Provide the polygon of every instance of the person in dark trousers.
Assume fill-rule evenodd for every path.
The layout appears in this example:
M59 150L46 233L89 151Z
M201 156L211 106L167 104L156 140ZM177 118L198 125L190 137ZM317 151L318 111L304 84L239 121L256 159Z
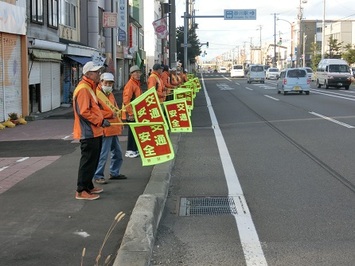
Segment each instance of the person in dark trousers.
M73 96L74 124L73 135L74 139L80 140L81 156L79 166L75 198L81 200L94 200L99 198L99 193L103 192L103 188L95 188L92 181L99 160L101 149L103 132L103 128L111 125L103 116L98 103L98 100L95 94L95 90L100 80L100 71L102 67L89 60L83 67L83 77L74 91Z
M136 64L130 68L130 78L126 84L123 91L123 109L126 110L122 112L122 120L126 120L128 122L134 122L134 116L132 108L130 104L133 100L142 94L140 80L141 70ZM125 155L125 157L131 158L135 158L139 156L139 152L130 127L128 127L128 132L127 149Z

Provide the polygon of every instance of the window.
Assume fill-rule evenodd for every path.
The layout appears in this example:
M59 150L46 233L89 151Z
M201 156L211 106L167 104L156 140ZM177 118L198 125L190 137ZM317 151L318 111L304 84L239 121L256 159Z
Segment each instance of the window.
M58 0L48 0L48 25L51 27L58 28Z
M40 23L38 24L43 24L43 0L31 0L30 4L30 8L31 12L30 11L31 22Z
M70 0L60 0L60 13L59 11L60 17L60 24L64 25L69 27L76 28L76 14L77 10L76 1Z
M289 70L287 76L287 77L294 78L306 77L307 75L305 70L297 69L291 69L293 70Z
M260 72L264 71L264 68L261 66L252 66L251 69L251 71Z

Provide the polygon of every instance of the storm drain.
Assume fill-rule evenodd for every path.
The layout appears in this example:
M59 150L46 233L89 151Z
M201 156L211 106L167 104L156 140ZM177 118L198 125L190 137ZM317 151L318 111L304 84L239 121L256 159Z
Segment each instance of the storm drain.
M182 216L188 216L209 215L220 215L233 214L237 214L237 211L233 197L219 197L184 197L180 198L180 202L179 215Z

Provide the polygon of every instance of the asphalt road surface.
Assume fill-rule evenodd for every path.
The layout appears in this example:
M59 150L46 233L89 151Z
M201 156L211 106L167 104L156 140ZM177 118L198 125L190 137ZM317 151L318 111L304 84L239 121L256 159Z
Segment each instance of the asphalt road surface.
M159 228L151 261L151 265L190 265L196 266L217 265L221 266L248 265L312 266L317 265L355 265L355 167L354 162L355 138L355 91L353 86L347 91L343 89L317 89L313 83L310 95L291 94L287 95L277 94L274 81L267 81L263 84L247 84L245 79L229 78L228 74L212 74L203 74L204 89L197 95L192 116L193 132L182 134L173 172L169 196Z

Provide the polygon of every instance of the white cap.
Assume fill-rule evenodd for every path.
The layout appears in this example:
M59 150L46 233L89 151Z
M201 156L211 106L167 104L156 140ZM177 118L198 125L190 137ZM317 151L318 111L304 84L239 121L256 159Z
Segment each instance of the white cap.
M114 83L114 77L112 73L106 72L102 74L101 73L100 80L113 81Z
M176 68L172 68L171 71L176 71L177 69Z
M92 61L90 61L86 63L83 67L83 74L87 74L85 73L92 71L97 71L101 69L103 67L97 64Z

